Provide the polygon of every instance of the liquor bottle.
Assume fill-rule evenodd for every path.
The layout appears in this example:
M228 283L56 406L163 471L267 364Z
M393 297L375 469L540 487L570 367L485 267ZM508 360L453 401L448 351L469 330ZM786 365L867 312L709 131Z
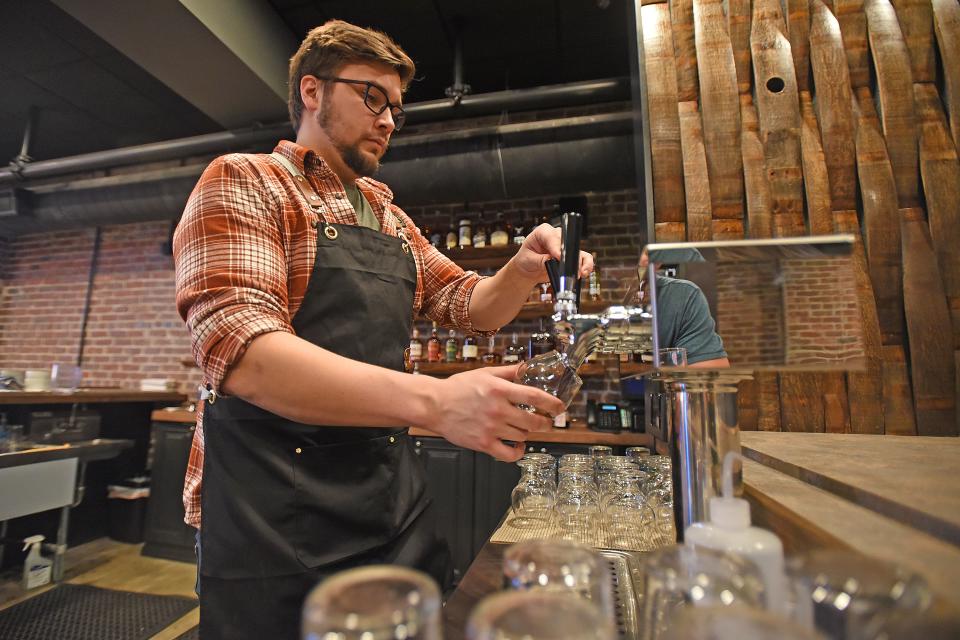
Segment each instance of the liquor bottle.
M464 218L459 221L458 245L460 249L463 249L472 246L472 231L471 220L468 218Z
M513 228L512 241L513 244L520 245L524 242L527 228L529 228L522 218L519 218Z
M418 329L415 326L412 331L411 341L410 339L409 359L410 363L415 363L421 361L423 358L423 343L420 338Z
M433 233L432 229L429 225L425 225L420 228L420 235L423 237L429 242Z
M462 347L462 360L465 362L473 362L478 360L479 354L479 350L476 337L469 335L465 337Z
M428 362L439 362L442 360L441 353L441 342L439 339L437 332L437 323L433 322L431 337L429 338L427 346L427 358Z
M540 283L540 302L545 303L549 303L553 302L552 288L549 283Z
M503 360L504 364L508 364L517 363L525 359L526 348L518 342L519 337L517 332L512 333L512 341L504 350Z
M458 242L458 237L457 230L451 222L451 225L447 231L445 237L445 245L448 250L456 249Z
M431 233L425 235L432 245L437 248L441 248L443 246L445 239L444 235L441 231L439 226Z
M497 214L494 229L490 236L490 246L506 246L510 240L504 224L503 213L501 212Z
M543 318L540 318L540 330L531 334L528 347L528 358L532 358L537 355L545 354L555 349L554 339L551 333L544 330L543 322Z
M488 346L487 351L481 358L485 364L499 364L501 361L501 355L496 351L495 340L495 336L490 336L488 340Z
M457 339L455 330L450 329L445 345L445 361L449 363L457 361L457 355L459 346L459 342Z
M487 240L488 238L487 229L482 216L482 214L478 219L474 229L473 238L473 246L476 248L482 248L487 246Z
M591 253L594 261L594 270L589 274L588 286L589 300L596 302L601 300L601 279L600 270L598 266L596 253Z

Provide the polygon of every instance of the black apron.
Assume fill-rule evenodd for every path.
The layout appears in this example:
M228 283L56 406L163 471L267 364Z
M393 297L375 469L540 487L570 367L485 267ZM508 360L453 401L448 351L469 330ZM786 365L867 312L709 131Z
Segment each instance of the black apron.
M361 564L403 563L430 573L444 587L449 579L449 550L437 535L426 492L425 472L405 429L311 426L288 420L234 397L222 397L205 407L200 579L201 638L297 638L302 601L312 584L333 572ZM317 222L317 255L305 297L292 323L296 336L348 358L402 372L411 327L416 268L407 240L359 226L330 224Z

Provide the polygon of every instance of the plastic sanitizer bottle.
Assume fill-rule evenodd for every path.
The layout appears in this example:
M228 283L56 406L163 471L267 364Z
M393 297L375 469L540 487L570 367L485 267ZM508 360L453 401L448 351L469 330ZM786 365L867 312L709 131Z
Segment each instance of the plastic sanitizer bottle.
M52 568L53 561L41 555L40 550L44 539L44 535L34 535L24 539L24 550L29 550L24 562L23 577L23 589L28 590L48 584L51 580Z
M784 554L781 540L769 530L751 526L750 507L746 500L734 497L733 488L733 462L744 459L738 452L728 452L725 457L722 471L723 497L711 497L709 505L710 523L697 522L685 530L685 543L733 553L748 559L756 564L763 578L767 596L767 608L772 611L785 612L787 607L786 580L784 570Z

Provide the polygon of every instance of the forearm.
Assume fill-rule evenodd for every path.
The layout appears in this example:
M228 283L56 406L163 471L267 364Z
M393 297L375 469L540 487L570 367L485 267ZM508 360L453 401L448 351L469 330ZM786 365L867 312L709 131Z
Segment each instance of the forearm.
M252 341L238 362L232 366L222 386L223 391L283 417L307 424L338 426L367 426L374 427L423 425L432 410L433 396L430 388L439 381L425 376L414 376L348 359L316 346L292 334L281 332L271 332L259 336Z
M481 280L473 290L469 305L470 321L476 329L485 331L498 329L513 320L529 296L532 287L538 283L538 279L520 271L511 260L492 277Z

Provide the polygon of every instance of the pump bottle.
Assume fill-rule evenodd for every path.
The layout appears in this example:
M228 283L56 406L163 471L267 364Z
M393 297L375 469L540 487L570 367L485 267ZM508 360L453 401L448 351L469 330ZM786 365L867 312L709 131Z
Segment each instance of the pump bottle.
M710 523L697 522L685 530L685 543L695 547L699 546L732 553L744 557L757 565L763 578L767 596L767 609L782 613L787 609L786 582L784 570L784 555L782 543L776 535L765 529L751 526L750 507L746 500L734 497L733 488L733 462L744 459L738 452L728 452L725 457L722 472L723 496L711 498L709 504Z

